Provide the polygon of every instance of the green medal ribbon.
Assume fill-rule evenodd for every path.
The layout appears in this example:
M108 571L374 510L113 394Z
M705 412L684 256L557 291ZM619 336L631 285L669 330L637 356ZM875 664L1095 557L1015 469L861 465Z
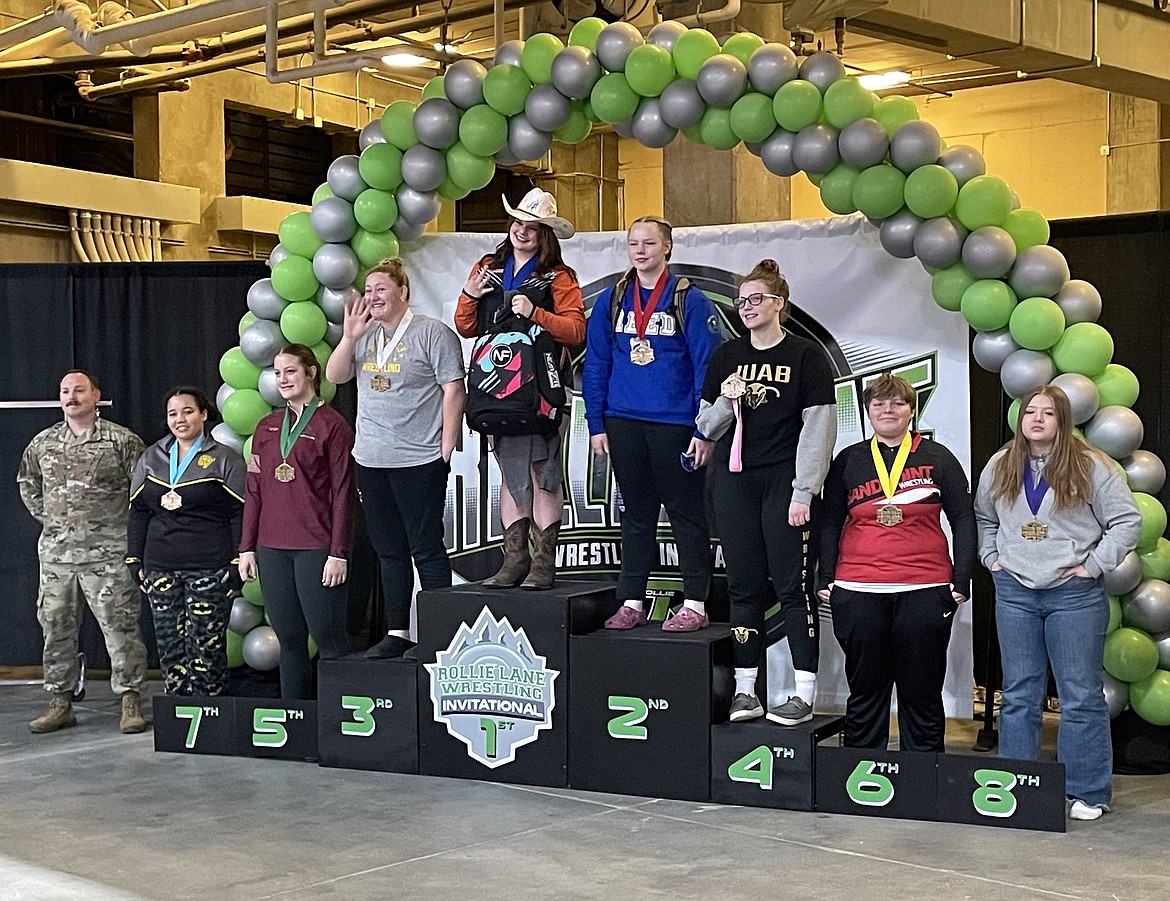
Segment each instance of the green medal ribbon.
M295 443L306 427L313 414L321 402L317 397L306 404L302 413L290 431L290 408L286 405L280 435L280 447L282 459L286 461Z

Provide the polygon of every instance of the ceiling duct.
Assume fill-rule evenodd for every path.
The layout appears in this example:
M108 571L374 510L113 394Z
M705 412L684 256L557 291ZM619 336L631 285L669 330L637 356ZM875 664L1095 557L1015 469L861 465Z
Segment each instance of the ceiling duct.
M783 27L790 32L799 31L820 31L832 26L836 19L846 19L866 14L887 5L888 0L781 0L784 6L783 15Z

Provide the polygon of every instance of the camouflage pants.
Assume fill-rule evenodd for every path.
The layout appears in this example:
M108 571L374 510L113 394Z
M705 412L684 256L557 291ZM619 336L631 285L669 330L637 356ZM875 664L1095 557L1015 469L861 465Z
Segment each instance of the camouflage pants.
M166 694L212 696L223 693L228 668L226 634L233 601L227 597L228 588L223 582L224 569L153 571L146 573L145 584L153 615L158 649Z
M121 561L105 563L83 564L41 563L37 614L45 639L43 659L45 689L55 692L73 691L79 677L78 644L83 601L87 602L101 629L112 664L111 685L116 694L141 690L145 681L147 654L139 628L141 596Z

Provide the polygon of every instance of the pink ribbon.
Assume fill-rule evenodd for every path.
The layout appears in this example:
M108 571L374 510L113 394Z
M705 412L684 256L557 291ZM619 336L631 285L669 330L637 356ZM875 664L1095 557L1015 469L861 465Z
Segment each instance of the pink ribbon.
M729 468L730 472L742 472L742 442L743 424L740 412L740 398L732 398L731 402L736 419L736 423L732 446L731 445Z

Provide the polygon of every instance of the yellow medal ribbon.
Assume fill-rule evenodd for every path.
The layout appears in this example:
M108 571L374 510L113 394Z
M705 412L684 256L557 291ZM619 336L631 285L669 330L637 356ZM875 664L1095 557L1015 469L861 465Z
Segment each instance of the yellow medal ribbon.
M879 442L876 435L871 438L871 452L880 485L887 500L892 499L902 474L911 449L912 441L910 431L906 432L895 456L892 468L887 471L878 446Z

